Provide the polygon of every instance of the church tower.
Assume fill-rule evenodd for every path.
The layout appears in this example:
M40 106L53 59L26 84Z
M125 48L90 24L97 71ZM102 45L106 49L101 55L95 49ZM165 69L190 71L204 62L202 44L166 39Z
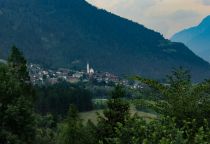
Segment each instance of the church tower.
M87 64L87 74L91 73L90 72L90 66L88 62Z
M94 69L90 67L89 63L87 63L87 74L91 75L94 74Z

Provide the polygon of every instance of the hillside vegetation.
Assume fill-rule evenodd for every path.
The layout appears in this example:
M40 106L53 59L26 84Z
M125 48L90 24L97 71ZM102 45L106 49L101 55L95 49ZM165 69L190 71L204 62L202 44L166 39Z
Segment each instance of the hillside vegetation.
M27 62L21 52L14 46L6 64L0 64L0 124L0 143L3 144L142 144L206 144L210 143L210 80L194 85L193 85L188 71L183 69L179 69L172 71L171 75L167 78L169 85L162 84L156 81L137 76L132 78L148 85L154 93L153 102L143 99L135 99L135 101L131 106L126 96L126 89L118 84L111 93L109 98L106 102L106 107L102 112L97 114L97 120L94 124L91 120L84 124L77 109L78 107L81 110L89 109L90 98L88 92L77 88L67 84L56 85L40 92L45 92L42 96L52 97L43 102L49 101L48 113L45 111L36 112L34 108L37 100L34 87L32 86L26 64ZM149 108L156 112L156 117L147 122L142 115L134 115L130 112L134 109L132 105L135 105L142 108ZM65 110L61 103L67 103L71 102L67 111L63 113L63 117L59 117L60 108L57 114L50 105L50 101L54 102L59 100L58 107ZM88 105L81 107L78 102L79 100L72 95L75 94L79 96L83 103L86 99ZM66 97L67 102L62 97ZM69 100L66 96L69 95Z
M140 74L146 77L158 79L162 79L170 72L171 68L182 66L191 69L193 80L201 80L210 76L210 65L190 51L187 47L180 43L174 43L167 40L160 34L141 25L92 6L83 0L18 0L1 0L0 3L0 29L0 47L5 59L12 44L14 44L21 48L27 59L31 62L43 65L49 68L58 68L62 67L75 68L85 68L87 61L93 66L95 70L106 71L121 75Z

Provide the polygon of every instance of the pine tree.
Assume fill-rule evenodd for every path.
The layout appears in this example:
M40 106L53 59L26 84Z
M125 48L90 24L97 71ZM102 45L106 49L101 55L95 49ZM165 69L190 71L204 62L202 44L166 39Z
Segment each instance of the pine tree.
M103 116L99 116L98 127L98 136L100 140L101 140L105 143L109 143L110 140L114 138L115 138L116 134L115 130L117 127L119 123L123 125L124 125L126 121L129 117L129 104L122 98L125 96L125 92L122 88L121 86L116 86L115 90L112 93L111 97L108 101L107 104L108 108L104 110L103 114L105 115Z
M65 122L62 127L61 131L58 138L58 143L61 144L85 144L84 139L84 135L82 130L83 128L82 122L80 118L79 117L78 111L76 107L74 105L70 105L66 121Z
M13 78L19 80L16 82L18 82L21 88L21 93L28 96L26 97L28 98L33 98L34 94L30 80L29 72L28 71L27 66L27 62L25 58L22 53L21 53L17 47L13 46L11 50L11 52L8 59L8 63L10 74ZM31 96L33 97L30 97Z
M0 92L0 123L1 121L0 130L1 128L0 135L0 143L4 144L11 143L29 144L33 144L35 136L35 121L33 105L32 96L33 98L33 91L28 73L25 59L18 49L15 47L13 47L10 57L8 59L8 65L6 65L2 68L0 68L0 78L2 83L0 86L1 91Z

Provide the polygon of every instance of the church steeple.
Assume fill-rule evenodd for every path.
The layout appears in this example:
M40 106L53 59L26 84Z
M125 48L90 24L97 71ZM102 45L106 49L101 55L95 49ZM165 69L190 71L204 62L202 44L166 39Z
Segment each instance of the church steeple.
M90 67L89 63L87 63L87 74L91 74L90 75L94 74L94 69Z
M91 73L90 72L90 67L88 62L87 64L87 74Z

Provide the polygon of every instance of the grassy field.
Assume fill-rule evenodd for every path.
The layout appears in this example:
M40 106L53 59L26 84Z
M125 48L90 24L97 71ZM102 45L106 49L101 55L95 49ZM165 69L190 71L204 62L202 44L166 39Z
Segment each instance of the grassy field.
M83 122L88 122L86 121L90 120L94 123L96 124L97 122L97 114L95 113L98 113L102 115L103 114L103 110L94 110L92 111L80 113L80 117L85 121ZM156 115L144 112L138 111L136 110L134 106L131 106L130 110L132 115L134 115L136 112L138 115L138 116L142 117L146 120L149 121L156 118Z

